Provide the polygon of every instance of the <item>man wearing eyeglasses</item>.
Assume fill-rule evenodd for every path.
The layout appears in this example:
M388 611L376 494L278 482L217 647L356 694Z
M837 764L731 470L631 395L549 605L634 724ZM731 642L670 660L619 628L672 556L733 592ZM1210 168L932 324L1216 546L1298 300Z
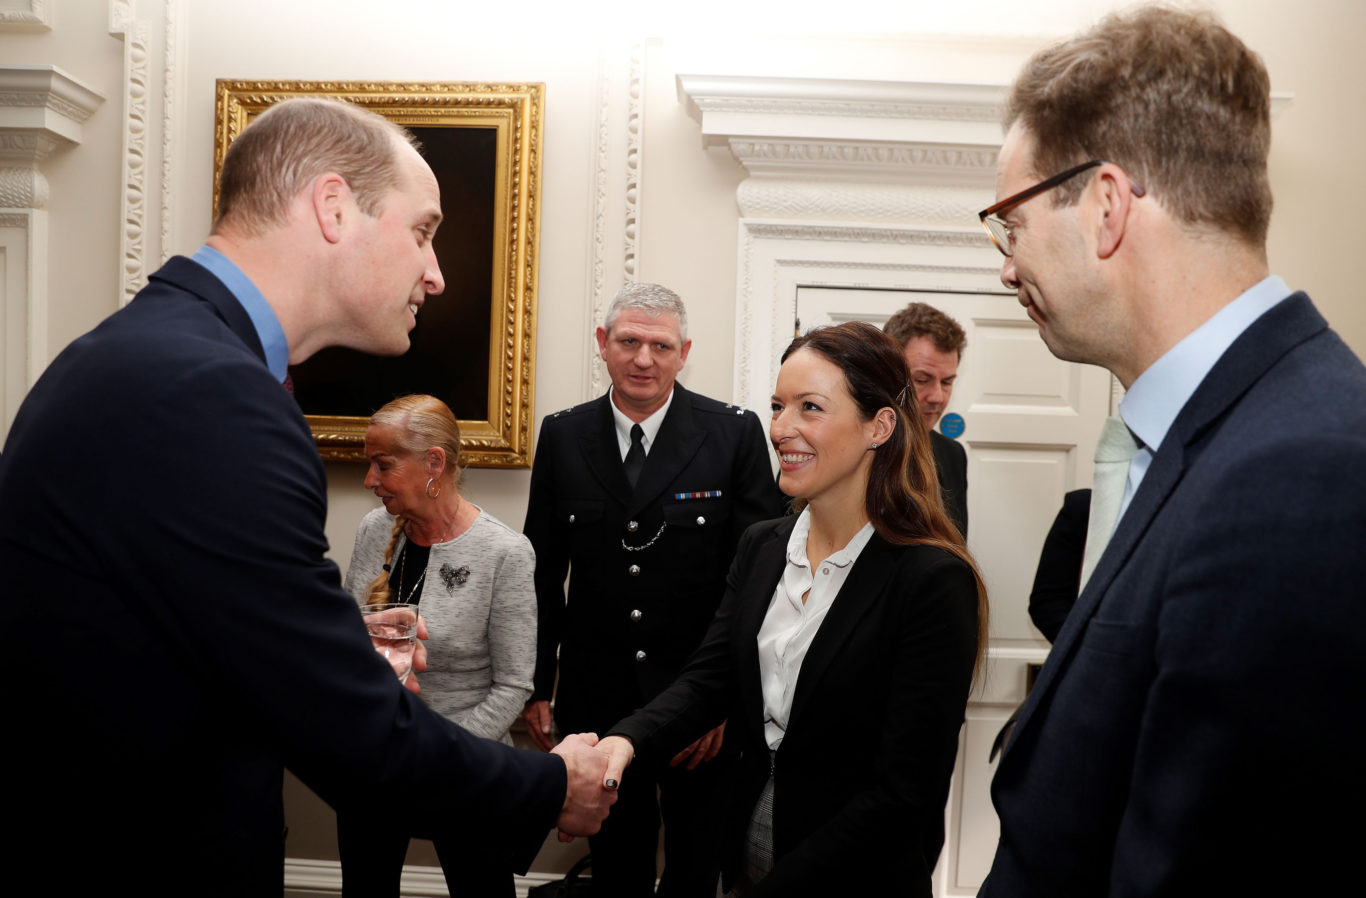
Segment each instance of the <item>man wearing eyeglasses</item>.
M1285 895L1308 885L1331 895L1360 878L1354 869L1360 823L1340 825L1340 811L1366 802L1366 779L1356 756L1365 738L1366 680L1356 666L1366 654L1366 370L1303 295L1268 272L1266 238L1272 202L1268 183L1269 77L1259 57L1210 17L1161 8L1106 18L1092 31L1034 56L1009 95L995 203L980 215L1005 259L1001 272L1056 357L1108 367L1128 391L1119 411L1135 443L1115 529L1020 715L991 787L1001 824L1000 844L981 896Z

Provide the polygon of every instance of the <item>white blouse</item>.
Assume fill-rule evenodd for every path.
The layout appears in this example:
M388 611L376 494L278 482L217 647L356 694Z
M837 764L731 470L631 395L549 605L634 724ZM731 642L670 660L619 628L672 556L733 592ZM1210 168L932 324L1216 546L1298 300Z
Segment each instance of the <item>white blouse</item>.
M792 699L805 655L855 561L874 533L871 522L865 524L846 545L818 564L819 576L813 571L806 554L806 545L810 530L810 511L808 507L801 512L788 542L786 568L776 588L757 638L765 721L765 734L769 748L776 750L782 742L792 705Z

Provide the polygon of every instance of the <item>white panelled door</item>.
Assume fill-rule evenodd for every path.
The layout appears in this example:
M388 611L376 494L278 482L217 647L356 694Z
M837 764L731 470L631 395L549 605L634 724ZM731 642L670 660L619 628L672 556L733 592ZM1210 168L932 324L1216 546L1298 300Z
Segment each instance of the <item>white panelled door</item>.
M798 286L795 323L803 330L822 324L862 319L881 327L892 313L915 300L933 305L957 320L967 333L967 344L948 411L961 415L967 424L961 438L968 455L969 545L986 579L992 611L988 672L970 699L946 818L947 839L934 879L936 896L973 896L990 868L999 828L988 794L995 765L988 762L989 749L998 730L1024 696L1028 664L1043 662L1048 645L1028 619L1027 602L1042 543L1066 491L1090 485L1093 452L1110 400L1110 375L1102 369L1061 362L1050 354L1013 294Z

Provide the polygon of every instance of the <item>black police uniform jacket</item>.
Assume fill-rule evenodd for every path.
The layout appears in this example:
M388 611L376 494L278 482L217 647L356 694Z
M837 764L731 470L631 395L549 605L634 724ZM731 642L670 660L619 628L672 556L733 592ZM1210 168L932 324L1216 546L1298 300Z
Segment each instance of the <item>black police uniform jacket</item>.
M634 490L627 483L608 395L547 417L541 427L524 530L538 556L535 580L539 613L538 648L533 700L556 698L555 717L562 732L601 731L668 687L704 634L723 596L726 575L741 534L751 523L781 515L784 501L775 484L763 430L755 413L704 397L675 384L673 397ZM556 694L557 650L559 654L559 686Z

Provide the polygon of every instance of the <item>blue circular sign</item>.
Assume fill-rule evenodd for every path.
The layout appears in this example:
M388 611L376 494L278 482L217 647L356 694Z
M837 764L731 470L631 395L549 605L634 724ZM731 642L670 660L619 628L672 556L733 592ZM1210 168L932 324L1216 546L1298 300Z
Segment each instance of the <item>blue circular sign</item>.
M952 439L958 439L963 433L965 429L965 422L962 416L956 413L948 413L942 417L938 427L943 435Z

